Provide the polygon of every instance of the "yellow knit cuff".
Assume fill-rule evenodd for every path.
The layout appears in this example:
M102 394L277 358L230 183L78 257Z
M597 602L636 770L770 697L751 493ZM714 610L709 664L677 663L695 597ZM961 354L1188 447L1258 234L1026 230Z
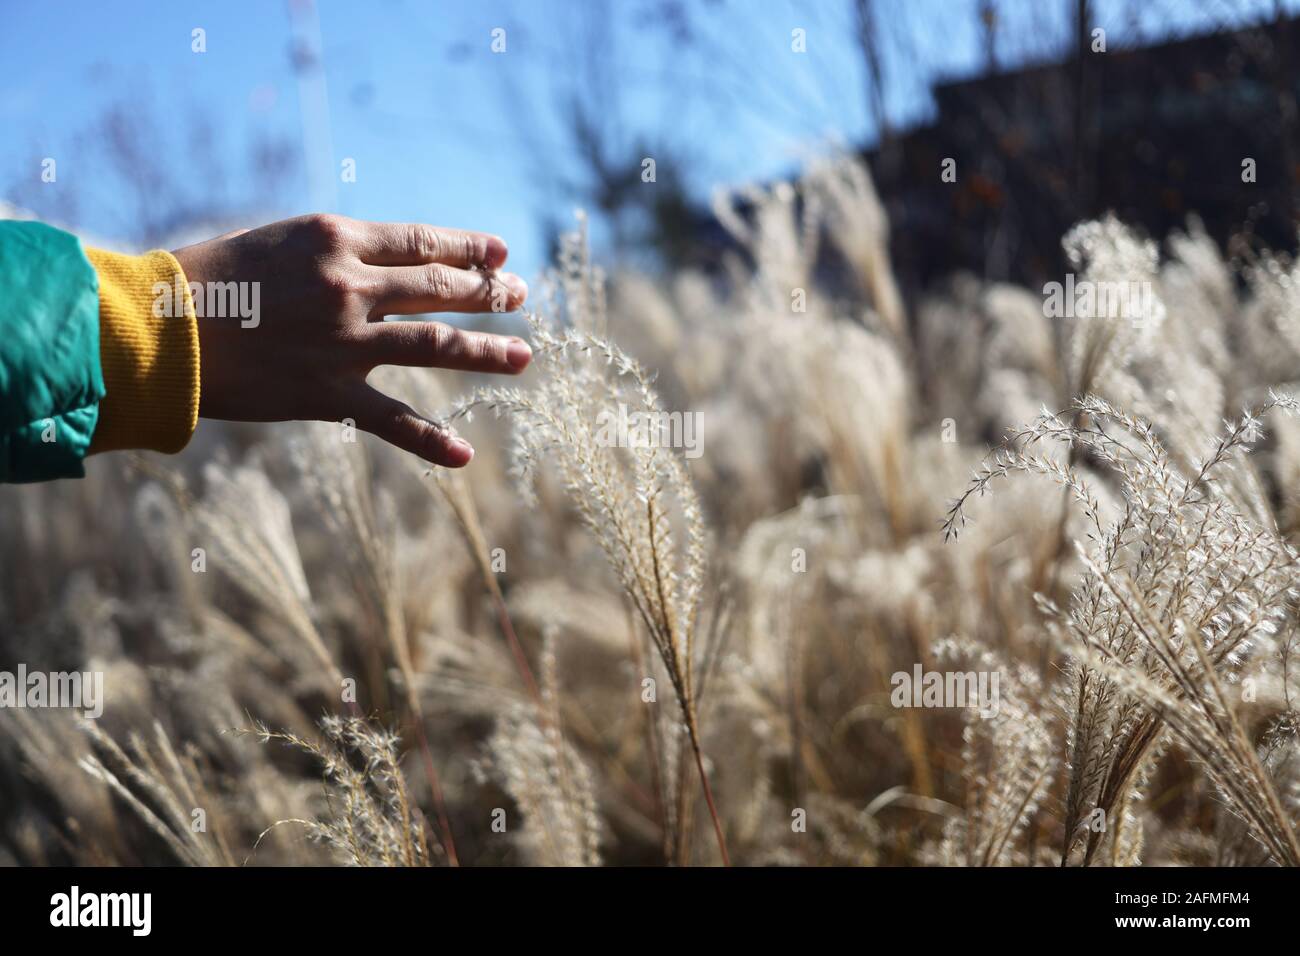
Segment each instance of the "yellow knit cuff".
M200 361L197 322L188 284L179 263L170 253L160 250L133 257L87 247L86 254L99 276L100 356L106 395L100 402L98 423L88 453L132 448L174 453L186 446L197 424L200 393Z

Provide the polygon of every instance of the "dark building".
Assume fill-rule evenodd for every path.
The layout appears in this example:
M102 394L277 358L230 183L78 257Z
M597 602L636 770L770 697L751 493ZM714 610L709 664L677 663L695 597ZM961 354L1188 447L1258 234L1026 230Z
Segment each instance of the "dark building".
M1066 266L1060 239L1075 223L1111 212L1158 240L1184 225L1193 213L1230 256L1259 245L1294 251L1296 244L1300 147L1296 142L1300 19L1283 19L1266 25L1170 41L1137 49L1094 51L1091 31L1081 34L1080 51L1068 59L934 85L934 121L889 136L864 154L890 216L893 266L904 289L913 293L959 270L1033 286L1060 277ZM661 251L669 263L716 269L734 243L712 215L680 198L655 213ZM824 260L818 269L833 287L841 264ZM941 179L945 159L955 160L956 182ZM1244 161L1253 160L1253 182L1243 181Z
M1034 285L1060 274L1064 266L1059 237L1076 222L1109 212L1161 239L1195 213L1223 247L1233 236L1279 248L1295 248L1300 153L1296 141L1300 20L1283 20L1265 26L1184 39L1136 49L1094 52L1091 34L1082 37L1082 53L1068 60L934 86L935 121L885 140L867 155L891 216L894 261L904 285L914 289L958 269ZM956 183L940 181L944 158L956 160ZM1252 159L1254 182L1243 182L1244 162Z

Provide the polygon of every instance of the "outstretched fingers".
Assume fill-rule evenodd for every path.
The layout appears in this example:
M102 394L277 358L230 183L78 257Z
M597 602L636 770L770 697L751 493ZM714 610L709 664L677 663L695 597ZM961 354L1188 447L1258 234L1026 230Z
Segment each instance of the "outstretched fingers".
M357 253L362 262L382 266L410 266L431 263L440 263L462 269L499 269L507 259L507 246L500 237L485 233L437 227L416 223L378 223L366 222L355 238Z
M413 266L369 267L375 288L376 314L415 314L435 312L453 312L476 313L513 311L521 306L527 297L527 284L514 274L476 271L440 264Z
M526 368L532 357L530 346L520 338L462 329L441 322L396 320L373 323L362 333L369 365L395 365L417 367L433 367L465 371L502 374L517 374Z

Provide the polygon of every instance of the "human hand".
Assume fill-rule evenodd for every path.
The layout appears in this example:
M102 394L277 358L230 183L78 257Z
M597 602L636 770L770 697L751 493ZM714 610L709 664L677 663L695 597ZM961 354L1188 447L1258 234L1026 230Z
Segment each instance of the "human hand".
M507 374L521 373L532 357L523 339L463 330L434 321L383 321L384 316L445 312L479 313L517 309L527 297L527 286L517 275L495 272L507 258L506 244L496 236L416 224L374 223L330 215L310 215L230 234L174 251L189 283L233 283L242 303L255 302L254 318L195 299L200 345L200 417L242 421L351 420L363 430L436 464L461 468L474 456L470 444L365 382L370 372L379 365L400 365Z

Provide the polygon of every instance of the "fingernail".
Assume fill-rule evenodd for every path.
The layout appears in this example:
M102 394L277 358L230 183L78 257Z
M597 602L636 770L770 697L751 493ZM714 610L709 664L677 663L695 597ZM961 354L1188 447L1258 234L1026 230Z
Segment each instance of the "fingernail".
M503 239L492 235L487 241L485 259L485 265L490 269L496 269L503 265L508 255L508 249Z
M474 455L474 450L469 443L459 438L454 438L448 443L449 459L448 465L452 467L460 467L468 464Z
M515 338L510 341L506 349L506 356L508 364L515 370L523 370L530 363L532 354L531 349L527 343L521 339Z
M521 304L527 298L528 290L527 284L520 276L510 273L505 273L500 276L501 280L507 287L510 291L512 300L517 304Z

